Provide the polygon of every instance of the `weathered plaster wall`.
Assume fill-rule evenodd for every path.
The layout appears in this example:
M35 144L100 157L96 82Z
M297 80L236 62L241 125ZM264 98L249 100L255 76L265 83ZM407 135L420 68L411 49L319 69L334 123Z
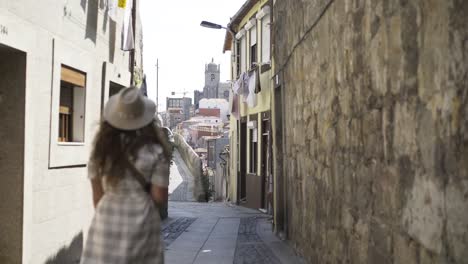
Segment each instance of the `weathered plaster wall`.
M1 170L0 185L0 263L21 263L22 249L22 224L23 194L24 132L24 105L26 65L26 54L21 52L8 49L0 46L0 76L2 76L0 83L0 119L1 121L0 136L3 140L0 149L0 166Z
M238 123L235 117L231 115L230 120L230 124L229 141L230 145L229 162L229 177L228 196L230 201L233 202L237 201L237 186L238 164L238 145L237 147L238 142L237 131Z
M222 153L226 145L229 145L229 138L225 137L227 138L222 138L215 140L215 168L212 169L215 171L214 184L214 199L217 200L223 200L226 195L225 187L227 178L226 180L224 173L224 169L221 165L222 161L219 155L221 153Z
M261 120L261 113L270 111L271 109L272 86L271 81L271 70L267 70L259 74L261 91L255 94L256 96L256 105L253 107L249 107L246 102L243 102L243 96L239 96L239 108L240 116L245 117L249 120L251 116L255 115L257 120ZM237 189L238 159L245 159L248 167L250 166L251 151L249 143L247 146L246 155L239 156L237 144L240 136L238 133L238 121L231 115L230 122L230 144L229 181L229 196L232 202L237 200ZM239 24L233 29L237 32L241 30L250 19L255 18L255 16L264 6L268 4L269 0L260 0L244 15ZM257 174L260 178L261 158L262 135L261 124L259 121L257 133L258 140L257 149ZM261 20L257 20L256 28L257 50L257 62L261 62L262 47L261 43L262 39L261 24ZM244 53L246 64L249 60L250 56L250 48L246 48L245 55ZM245 45L249 46L250 40L250 33L246 33L243 37L247 39ZM235 69L236 65L235 61L231 61L231 68ZM250 132L248 129L247 134L247 142L250 142ZM233 48L235 45L233 42Z
M289 237L297 249L312 263L468 263L468 141L468 2L461 0L416 0L412 1L364 0L334 0L313 29L300 41L317 20L329 1L323 0L289 1L277 0L274 11L276 69L282 72L285 103L285 172L288 178L287 183Z

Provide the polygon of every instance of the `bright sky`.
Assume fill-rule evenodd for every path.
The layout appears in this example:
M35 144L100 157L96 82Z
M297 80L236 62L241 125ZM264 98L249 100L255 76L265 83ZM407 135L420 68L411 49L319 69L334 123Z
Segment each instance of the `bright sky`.
M147 77L148 93L149 98L156 100L156 59L159 58L159 111L164 111L166 106L166 97L171 96L171 92L176 92L176 96L181 97L184 90L187 92L186 96L193 98L193 90L202 90L204 85L204 74L205 64L211 62L212 57L215 63L221 64L221 82L230 80L229 68L230 58L230 52L222 53L225 34L225 30L210 29L199 26L202 19L226 26L231 18L241 7L245 0L201 0L197 1L191 0L165 1L145 0L140 3L140 12L143 30L143 51L144 69Z

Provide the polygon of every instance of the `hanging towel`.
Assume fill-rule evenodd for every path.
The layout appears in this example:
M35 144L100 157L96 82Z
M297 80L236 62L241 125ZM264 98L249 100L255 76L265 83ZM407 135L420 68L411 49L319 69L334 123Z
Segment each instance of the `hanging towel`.
M255 107L257 104L255 89L256 89L257 77L255 72L251 72L249 77L248 86L249 93L246 99L247 105L250 107Z
M229 99L229 111L231 115L237 119L239 119L238 102L238 94L234 93L231 89Z
M146 97L148 96L147 93L146 74L143 78L143 79L140 89L141 93Z
M233 116L237 119L241 118L240 117L239 104L239 95L235 94L234 93L233 98L232 111L231 111Z
M242 95L242 102L246 103L247 102L247 98L249 95L249 78L250 78L248 73L242 73L239 79L240 79L241 83L240 84L240 93L238 94Z
M133 50L134 48L133 27L132 29L132 1L128 1L125 6L124 16L124 20L122 26L122 39L121 48L124 52L125 51Z
M243 94L246 96L248 96L249 93L249 89L248 88L250 75L247 73L243 73L243 75L242 80L243 80L242 84L243 90Z
M240 77L238 80L234 82L234 84L232 88L232 92L235 94L238 94L239 92L239 91L241 84Z
M255 93L257 93L261 92L260 76L260 72L258 66L255 70L256 81L255 86Z
M107 10L109 18L113 20L114 22L117 21L117 8L118 8L117 4L117 0L108 0L107 4L108 12Z

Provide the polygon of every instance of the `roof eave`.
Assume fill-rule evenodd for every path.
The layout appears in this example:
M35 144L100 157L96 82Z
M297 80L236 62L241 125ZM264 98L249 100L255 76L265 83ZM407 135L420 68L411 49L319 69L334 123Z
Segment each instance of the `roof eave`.
M234 35L236 31L235 28L239 26L240 23L245 16L260 0L247 0L236 13L231 19L231 21L228 26L229 29L226 30L226 34L224 43L223 48L223 53L228 50L232 50L232 44L233 38L232 33L228 31L231 30Z

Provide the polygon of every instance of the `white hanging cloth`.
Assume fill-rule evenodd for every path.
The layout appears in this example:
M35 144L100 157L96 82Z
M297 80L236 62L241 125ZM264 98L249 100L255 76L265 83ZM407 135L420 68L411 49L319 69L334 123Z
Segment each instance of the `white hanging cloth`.
M117 4L117 0L107 0L108 14L110 19L114 20L112 21L117 21L117 8L118 8Z
M124 19L122 29L122 39L121 48L124 52L125 51L133 50L135 46L134 43L133 31L132 22L132 9L133 1L127 1L124 12Z
M249 92L246 99L247 105L252 108L253 106L254 108L257 104L256 93L255 95L256 81L257 76L254 70L250 75L249 77L248 84L248 92Z
M239 92L239 90L241 86L241 78L238 79L238 80L234 82L232 90L235 94L238 94Z

